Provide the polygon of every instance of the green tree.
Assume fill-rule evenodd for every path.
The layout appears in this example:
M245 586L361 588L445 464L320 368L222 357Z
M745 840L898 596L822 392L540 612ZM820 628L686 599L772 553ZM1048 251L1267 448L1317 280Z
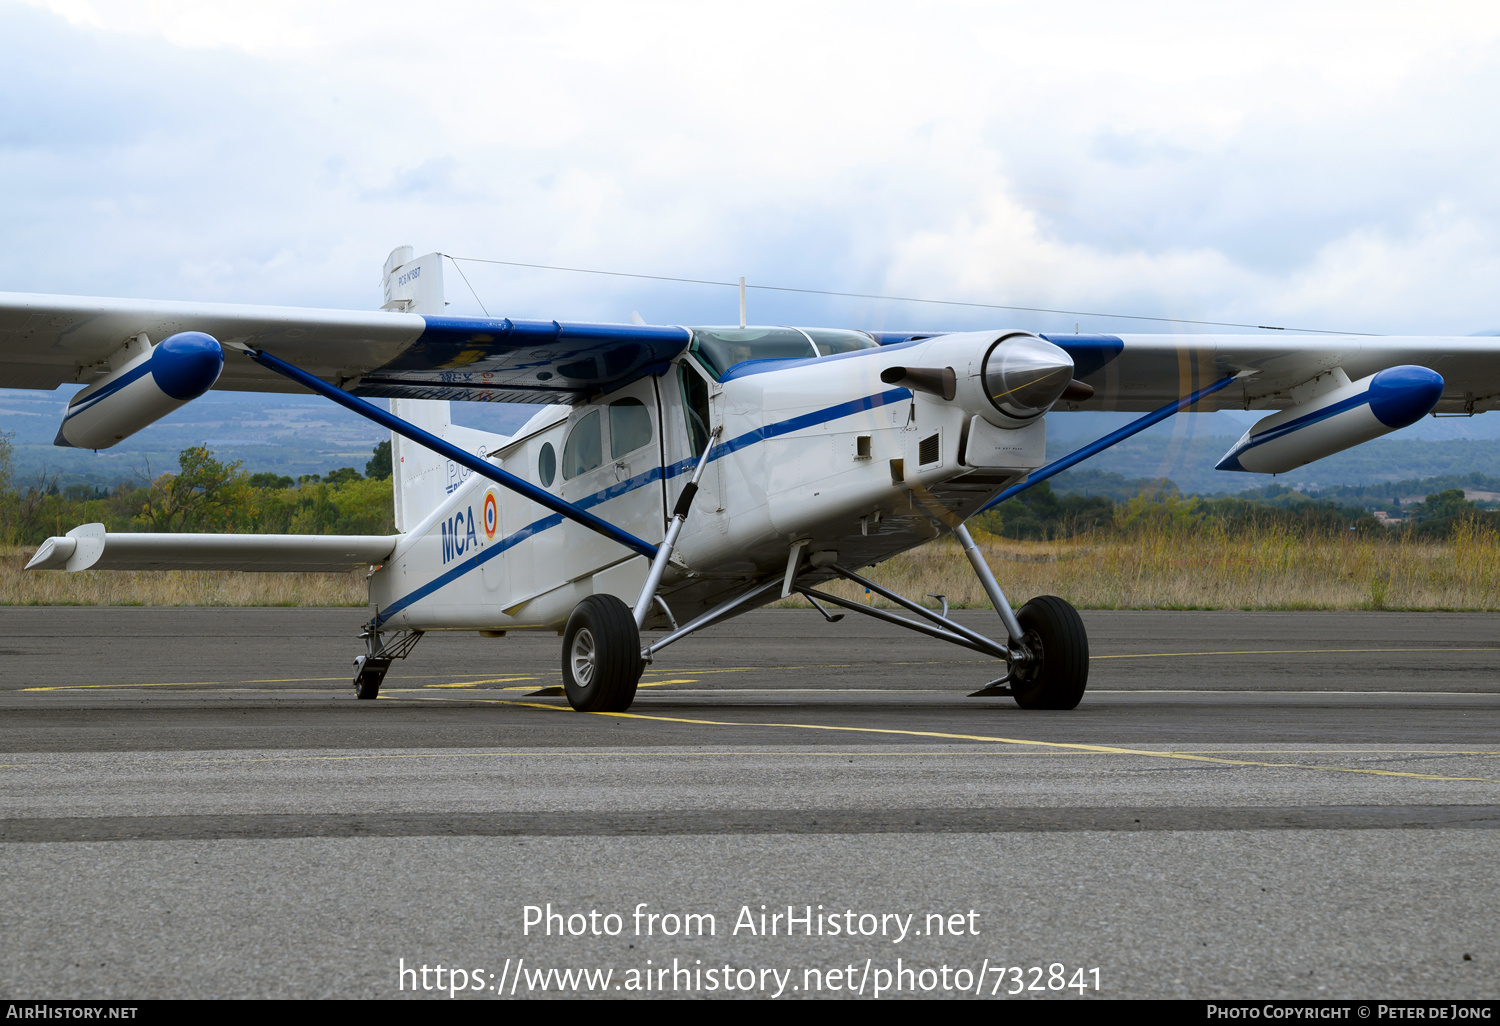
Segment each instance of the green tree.
M1413 507L1414 518L1420 523L1444 520L1467 514L1471 514L1477 511L1475 504L1467 500L1462 489L1454 488L1427 495L1423 502Z
M378 443L374 448L372 459L367 462L365 470L365 477L372 480L381 480L390 478L392 474L392 462L391 443L389 439Z
M1115 503L1109 498L1101 495L1090 496L1074 494L1060 496L1052 491L1049 482L1043 481L976 518L975 523L983 529L1005 537L1033 540L1047 540L1071 537L1100 529L1113 523Z
M13 489L14 463L13 432L0 432L0 543L13 544L17 541L17 512L18 498Z
M361 480L358 471L351 467L342 467L329 472L323 479L325 483L334 486L339 486L355 481Z
M216 459L207 447L193 446L179 452L179 473L162 475L151 482L137 517L156 531L224 531L243 521L249 514L253 493L241 461L226 464Z
M14 460L13 431L0 432L0 494L9 494L12 490L12 482L14 470Z

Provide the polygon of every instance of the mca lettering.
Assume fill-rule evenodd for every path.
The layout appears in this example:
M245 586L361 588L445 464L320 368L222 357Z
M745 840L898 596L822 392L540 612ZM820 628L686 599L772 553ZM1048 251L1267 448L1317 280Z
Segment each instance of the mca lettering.
M442 542L442 557L445 564L478 546L474 513L471 506L466 513L462 512L440 523Z

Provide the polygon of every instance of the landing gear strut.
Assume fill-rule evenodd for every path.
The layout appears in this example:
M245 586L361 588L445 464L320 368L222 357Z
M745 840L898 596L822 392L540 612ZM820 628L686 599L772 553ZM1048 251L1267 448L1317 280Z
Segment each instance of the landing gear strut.
M367 653L354 659L355 670L352 683L358 699L373 700L377 698L383 680L393 661L407 656L423 635L422 631L395 631L387 641L373 621L365 627L360 636L366 643Z

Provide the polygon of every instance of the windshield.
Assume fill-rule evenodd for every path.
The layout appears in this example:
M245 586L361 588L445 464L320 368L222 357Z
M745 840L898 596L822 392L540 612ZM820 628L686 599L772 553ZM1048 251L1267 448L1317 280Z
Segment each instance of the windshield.
M868 348L878 348L878 344L871 336L857 331L838 329L804 329L773 327L731 328L717 327L694 327L692 348L719 378L734 365L750 360L812 358Z
M814 343L820 356L824 356L872 348L879 348L879 344L869 335L859 331L840 329L809 328L804 330Z

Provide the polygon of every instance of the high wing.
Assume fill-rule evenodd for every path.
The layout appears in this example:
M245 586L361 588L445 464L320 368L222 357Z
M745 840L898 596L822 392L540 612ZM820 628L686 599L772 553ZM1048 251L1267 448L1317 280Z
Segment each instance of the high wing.
M153 343L183 331L204 332L226 345L239 344L274 354L327 381L363 396L515 402L571 403L623 385L662 366L685 348L690 337L686 328L436 316L390 311L349 311L0 293L0 388L52 389L67 383L90 383L110 369L110 358L143 334ZM300 390L294 383L246 359L229 358L214 388L279 393Z
M51 389L65 383L93 383L119 363L118 356L142 335L152 344L183 331L204 332L222 344L266 351L350 392L367 397L576 403L659 370L691 343L692 332L684 327L459 317L406 311L441 309L441 256L434 254L397 264L398 252L386 268L386 306L380 311L349 311L0 293L0 387ZM1075 361L1075 376L1096 389L1092 399L1059 405L1060 409L1147 411L1238 372L1236 383L1199 403L1197 409L1278 409L1292 404L1291 389L1336 368L1353 380L1392 366L1417 365L1436 371L1444 380L1439 412L1481 412L1500 404L1500 339L1481 337L1390 337L1314 334L1046 334L1041 336L1065 349ZM284 393L299 386L248 359L227 360L214 388ZM872 332L885 345L929 337L943 332Z
M1230 386L1198 403L1195 409L1281 409L1293 404L1292 390L1319 375L1341 369L1352 380L1403 364L1425 367L1442 375L1444 387L1435 411L1447 413L1474 413L1500 406L1500 337L1417 336L1161 334L1087 335L1046 333L1041 336L1068 351L1075 363L1075 376L1094 387L1096 395L1085 401L1059 403L1058 409L1144 412L1186 395L1223 378L1248 371Z

